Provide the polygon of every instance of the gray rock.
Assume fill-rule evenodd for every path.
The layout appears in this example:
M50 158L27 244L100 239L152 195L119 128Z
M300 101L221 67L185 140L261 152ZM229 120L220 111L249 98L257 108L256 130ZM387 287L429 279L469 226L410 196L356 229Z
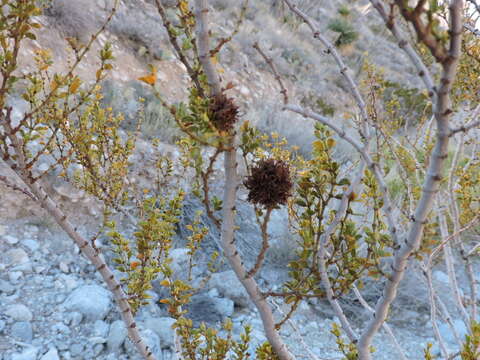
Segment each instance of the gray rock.
M109 332L109 325L105 322L102 320L96 320L94 324L94 334L97 336L106 338Z
M37 356L39 349L35 347L30 347L26 349L21 353L16 353L12 354L11 360L34 360L38 357Z
M75 276L69 275L63 275L63 273L60 277L63 281L67 290L70 291L76 288L78 285L77 278L76 280Z
M107 342L107 339L103 337L98 336L94 336L89 339L90 343L95 344L103 344Z
M4 322L6 321L0 320L0 334L2 333L5 328L6 323Z
M55 332L62 335L70 335L71 331L70 328L65 325L61 322L58 322L54 325L53 325L51 329Z
M160 340L157 334L153 331L149 329L143 329L145 330L141 330L141 332L142 336L145 341L146 345L149 347L150 351L154 354L156 358L162 358L162 352L160 342Z
M8 276L10 282L12 283L16 283L23 275L22 271L9 271Z
M233 270L227 271L213 274L211 279L209 283L210 288L217 288L220 294L224 297L233 300L236 305L243 307L248 307L250 304L250 300L248 295L246 291L243 286L237 278Z
M67 310L79 311L86 319L93 321L101 319L104 319L110 310L111 306L111 296L109 291L97 285L85 285L74 290L68 297L63 304Z
M63 351L68 350L70 346L69 343L65 342L66 341L61 341L57 340L56 342L55 340L55 346L56 346L58 350Z
M150 318L145 321L144 324L145 327L153 331L158 335L162 348L174 347L174 331L171 326L175 323L175 319L167 317L162 317L160 318Z
M22 241L22 244L28 248L32 253L37 251L40 247L39 243L35 240L31 239L26 239Z
M433 272L433 279L443 284L447 285L449 284L449 280L448 276L445 272L438 270L437 270Z
M66 323L72 326L78 326L81 322L83 318L83 316L81 313L74 311L76 312L72 312L66 316Z
M107 345L109 350L114 351L118 351L123 344L126 338L128 333L124 323L122 320L116 320L111 324L107 340Z
M221 321L226 317L232 316L234 308L234 303L231 299L214 297L204 294L199 295L196 295L191 298L191 302L185 307L188 309L190 318L197 324L201 322L214 323Z
M31 321L33 317L32 313L28 308L28 307L22 304L14 304L7 307L5 313L8 316L17 321Z
M451 330L450 326L446 323L443 323L439 325L439 331L444 340L450 344L451 345L457 346L457 342L454 335ZM469 332L463 321L459 319L455 319L454 321L453 319L453 325L460 338L462 341L465 339L465 335Z
M10 235L5 235L7 236L3 236L3 238L8 244L13 245L19 242L18 238L14 237Z
M59 269L64 273L68 273L69 272L69 268L67 263L63 261L61 261L59 265Z
M41 360L60 360L57 349L55 347L51 347L48 352L43 355L40 359Z
M189 250L185 248L179 248L172 250L170 253L170 257L172 258L172 262L170 266L174 274L180 274L185 272L188 271L188 267L189 261L190 258L188 254Z
M11 328L11 335L15 338L24 342L30 343L32 341L33 337L33 331L31 323L26 321L21 321L13 324Z
M70 346L70 352L72 356L77 356L81 355L84 349L84 348L83 344L79 344L77 343Z
M8 295L14 292L15 291L15 287L10 284L9 282L2 279L0 279L0 292L6 293Z
M19 248L15 248L10 250L5 253L7 264L12 267L12 270L21 271L31 271L32 269L29 257L27 253L23 249Z
M104 345L100 343L95 345L94 344L93 351L93 355L97 358L104 349Z
M216 311L224 317L229 317L233 315L234 309L234 303L232 300L225 298L216 298L215 296L214 301L214 306Z

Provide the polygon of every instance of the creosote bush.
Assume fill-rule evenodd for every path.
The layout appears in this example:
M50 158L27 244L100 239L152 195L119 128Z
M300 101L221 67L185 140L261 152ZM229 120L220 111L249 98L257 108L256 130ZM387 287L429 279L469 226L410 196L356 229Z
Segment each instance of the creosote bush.
M261 159L256 166L251 169L251 174L244 182L245 187L249 190L248 199L252 203L261 205L268 209L281 205L285 205L291 193L293 185L290 174L290 170L288 164L281 160L271 159Z
M358 109L348 109L343 115L358 136L352 136L327 113L317 114L311 104L297 105L298 100L287 91L271 60L257 47L275 75L283 97L283 109L316 121L311 156L305 159L293 153L277 134L262 134L245 120L240 125L238 106L222 92L225 87L213 59L239 30L224 38L216 38L208 28L208 0L179 0L168 13L160 0L154 2L175 53L191 79L188 100L171 105L157 87L157 68L152 64L149 75L138 78L150 87L161 105L167 109L185 136L178 143L181 153L178 170L167 156L159 156L154 167L157 175L154 197L149 188L139 188L126 180L132 175L130 163L137 135L120 136L119 126L124 117L102 103L101 84L113 66L113 47L108 43L101 48L95 83L87 84L77 75L76 68L102 31L95 33L87 44L70 48L73 66L64 73L53 73L50 52L37 49L34 68L24 72L18 60L22 40L34 40L41 25L34 20L41 14L34 0L8 0L0 5L0 74L0 158L16 173L20 186L0 174L0 182L40 203L77 245L102 276L117 301L129 335L141 355L148 360L156 360L138 329L134 315L148 300L153 280L166 289L160 303L167 306L169 316L175 319L175 349L180 359L251 359L250 327L246 326L239 339L233 337L233 322L225 320L222 331L202 325L195 327L188 313L188 304L196 293L218 267L217 258L223 255L257 309L268 341L256 348L257 360L293 360L295 348L289 350L279 331L306 299L327 299L341 324L332 328L338 349L349 360L372 360L372 339L386 321L409 262L421 266L431 300L432 324L439 308L431 278L433 265L443 255L451 278L456 279L453 253L460 255L473 291L461 298L459 286L451 279L449 286L456 303L455 316L461 313L470 330L459 353L463 360L477 360L480 335L477 319L474 263L480 244L471 244L461 232L476 231L478 216L478 136L467 132L479 126L478 111L453 123L451 114L480 108L474 95L463 110L464 97L454 96L473 88L478 80L474 75L456 78L457 61L465 68L476 59L461 57L463 1L451 0L448 32L439 25L440 8L420 1L414 10L401 1L395 1L396 11L383 19L425 80L426 95L417 108L425 116L422 122L402 121L397 114L413 117L406 107L417 92L395 93L389 98L382 92L388 87L374 67L358 85L332 43L318 30L312 29L314 37L322 42L339 67ZM99 233L107 235L115 255L113 262L124 277L118 279L93 241L82 236L71 219L44 190L47 173L63 169L61 176L100 201L104 207ZM206 212L222 235L201 279L192 280L201 243L209 231L201 222L200 212L187 228L188 276L178 277L170 252L186 192L172 177L184 175L194 169L193 186L188 190L201 198ZM297 238L296 257L288 263L288 280L275 289L264 287L257 277L270 253L269 220L279 205L287 205L290 228ZM249 269L236 245L238 186L237 159L241 156L249 175L244 182L263 240L254 265ZM368 323L356 330L338 299L353 293L364 307L373 313ZM425 64L412 46L396 32L399 15L410 24L433 59ZM347 168L333 158L333 152L338 146L334 136L348 142L361 156ZM25 86L21 96L29 105L29 111L15 122L8 101L17 83ZM224 158L224 193L221 200L213 195L211 187L219 158ZM369 305L362 285L376 278L384 294ZM404 198L397 204L392 203L394 192L385 176L395 165L402 185L395 188ZM357 36L352 26L329 26L341 34L334 45L343 46ZM136 229L131 236L125 236L113 218L124 214ZM306 23L315 23L286 0L281 2ZM39 174L37 167L39 158L49 157L54 165ZM272 297L290 309L282 318L274 311ZM444 359L452 358L441 337L436 335ZM435 61L442 73L436 81L428 68ZM370 0L381 16L388 13L380 1ZM415 126L415 134L401 133L402 124ZM400 344L392 358L406 359ZM457 148L450 158L449 139ZM105 30L116 9L101 28ZM424 358L432 360L428 346ZM72 166L81 169L69 176ZM40 145L39 150L30 151L31 145ZM240 11L238 27L246 11ZM152 150L160 144L152 141ZM447 182L441 177L448 172Z

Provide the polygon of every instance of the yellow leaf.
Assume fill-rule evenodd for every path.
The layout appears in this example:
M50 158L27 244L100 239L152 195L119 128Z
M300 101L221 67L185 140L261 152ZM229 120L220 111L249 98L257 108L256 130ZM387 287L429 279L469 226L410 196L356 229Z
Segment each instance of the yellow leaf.
M181 11L183 15L184 14L188 13L189 10L188 3L187 1L182 0L178 3L180 11Z
M164 279L164 280L160 282L161 287L162 286L166 286L164 287L170 286L170 283L168 279Z
M169 302L169 299L163 299L159 300L159 302L165 304L169 304L170 300Z
M327 141L327 145L329 148L333 148L334 147L336 143L334 139L330 138L328 138Z
M132 269L134 269L140 265L140 262L136 261L132 261L134 262L131 262L130 267Z
M77 77L75 77L75 78L70 85L69 88L70 93L75 93L78 89L81 84L81 80Z
M324 151L325 149L324 143L320 140L317 140L313 142L313 146L314 150L318 151L319 152Z
M156 74L152 74L138 78L138 80L142 81L148 84L153 86L156 82L157 79Z

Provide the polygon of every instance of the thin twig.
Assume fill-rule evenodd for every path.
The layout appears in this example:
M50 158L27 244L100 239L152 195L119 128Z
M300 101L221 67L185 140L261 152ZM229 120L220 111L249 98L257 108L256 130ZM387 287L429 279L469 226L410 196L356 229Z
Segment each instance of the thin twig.
M349 73L349 69L346 65L335 47L327 38L323 36L313 20L304 13L294 4L289 0L283 0L294 14L295 13L298 17L304 21L311 30L313 37L321 42L326 48L325 52L332 55L340 70L341 74L347 82L348 88L358 106L363 122L363 127L359 131L364 139L370 138L370 133L368 125L369 123L369 118L364 100L360 92L358 87L353 78Z
M466 125L463 125L454 129L451 129L450 132L450 136L452 136L456 134L461 132L465 133L479 126L480 126L480 118L479 120L472 122Z
M228 261L236 276L247 292L250 299L254 304L259 312L267 338L276 354L282 360L294 360L293 356L280 336L276 328L272 309L262 294L258 285L254 278L246 278L247 273L235 243L235 213L238 187L240 183L237 167L237 149L235 145L235 133L228 133L226 142L230 149L224 152L225 184L223 198L221 233L221 239L222 249ZM195 0L196 29L198 52L199 59L205 73L210 89L210 96L217 96L222 93L220 78L210 57L210 42L208 24L208 5L207 0Z
M385 322L382 326L387 333L390 337L399 355L402 360L407 360L405 353L394 334L390 326ZM354 284L352 288L357 298L362 306L371 313L375 312L374 311L373 309L363 297L355 284Z
M162 4L161 5L161 0L155 0L156 7L159 14L162 20L162 23L166 30L169 37L170 43L174 49L179 59L183 64L185 66L190 77L194 83L201 96L203 95L203 89L198 78L198 72L192 68L192 66L178 43L177 38L173 30L173 26L170 21Z
M22 187L17 185L11 181L8 177L1 175L0 176L0 181L1 181L9 188L15 191L19 191L33 200L36 201L38 200L31 192L26 189Z
M284 105L288 105L288 93L286 88L277 70L272 58L267 56L263 50L262 50L259 45L257 41L253 44L253 48L258 51L260 55L264 58L265 61L269 66L271 70L274 75L275 79L278 83L280 87L280 93L281 93L283 97L283 101Z
M270 219L271 213L273 209L272 208L268 208L261 224L262 247L257 257L255 264L251 270L247 272L246 277L251 277L255 275L261 267L264 261L266 252L268 250L269 246L268 223Z
M433 79L428 69L421 58L410 43L403 36L396 22L393 14L389 14L380 0L370 0L370 2L377 11L394 37L396 38L398 45L406 54L415 67L427 90L428 94L433 100L435 104L436 88Z
M379 299L375 308L375 315L368 324L359 341L358 348L360 360L371 360L370 346L374 336L382 325L386 318L391 304L395 298L399 284L403 278L409 257L421 244L423 232L426 223L442 178L441 174L448 155L449 129L449 121L452 112L450 94L454 80L456 76L457 66L461 51L463 0L453 0L450 4L450 42L447 57L441 63L443 69L437 98L435 104L435 115L437 126L437 139L435 147L431 156L425 182L422 189L422 194L417 206L406 240L394 257L392 265L392 273L387 279L383 294Z
M287 321L289 325L290 325L294 332L297 336L301 344L304 349L309 355L313 360L320 360L312 351L310 348L306 343L298 328L295 324L293 320L289 318ZM285 313L281 310L280 306L273 300L272 299L272 303L280 314L285 317Z
M436 311L435 291L432 280L431 266L427 263L424 267L424 274L427 280L427 286L429 295L430 309L430 318L431 322L434 332L435 338L437 339L442 354L446 359L449 355L449 354L442 336L437 323L436 315L437 309Z

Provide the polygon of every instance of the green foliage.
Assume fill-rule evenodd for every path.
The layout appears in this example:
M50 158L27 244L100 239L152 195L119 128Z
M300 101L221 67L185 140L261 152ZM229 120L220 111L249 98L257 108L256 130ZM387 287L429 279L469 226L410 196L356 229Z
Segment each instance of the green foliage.
M472 321L471 326L471 330L470 334L466 335L465 342L461 351L461 356L462 360L477 360L480 356L480 323L476 322L477 321Z
M346 19L342 18L337 18L328 24L328 29L333 31L339 33L339 36L335 42L335 45L340 47L345 46L351 44L358 39L358 32L356 32L354 28Z
M474 158L472 159L466 159L468 163L455 169L455 174L458 178L458 186L455 191L455 194L461 211L460 214L460 222L463 226L473 220L478 214L480 207L480 184L478 180L480 177L480 158Z
M239 341L234 339L232 333L232 322L228 319L223 325L223 329L226 335L221 337L217 330L208 327L203 323L196 329L193 328L192 321L185 318L180 318L174 326L181 340L182 350L182 357L185 359L196 360L200 359L205 360L221 360L226 359L245 360L250 358L249 349L248 345L250 341L250 335L251 329L245 326L244 332L240 335Z
M424 350L424 359L427 360L433 360L434 358L432 354L431 353L432 344L430 343L429 342Z
M325 116L332 117L334 116L336 111L335 107L323 98L318 96L312 92L302 98L301 102L302 106L310 107L315 111Z
M144 200L140 213L141 218L134 233L134 249L132 243L117 231L115 222L111 221L105 224L110 230L106 235L110 237L116 257L113 261L117 264L117 269L127 275L123 280L126 285L130 304L134 313L142 305L146 304L149 297L146 292L152 288L151 283L168 263L168 256L172 243L172 238L175 233L175 225L179 220L184 193L180 191L176 196L171 199L150 197Z
M317 124L315 134L317 138L313 145L313 159L304 162L304 167L299 169L297 181L298 186L290 210L296 230L301 239L298 255L299 259L289 264L291 279L285 285L285 292L290 294L285 301L295 303L305 295L324 296L324 291L320 288L321 278L317 268L320 246L322 235L336 214L330 209L335 202L340 199L350 184L349 179L340 177L339 164L332 159L332 150L335 145L330 133L325 127ZM387 250L391 245L389 237L385 235L385 226L382 222L379 212L382 203L373 174L367 173L364 180L365 190L364 194L351 194L345 216L341 219L336 231L327 240L330 252L326 259L326 265L332 269L328 271L335 296L339 296L349 291L351 285L365 274L372 276L380 274L380 260L392 254ZM356 201L369 202L368 206L374 205L375 213L372 223L362 229L358 228L353 218L352 203ZM366 254L359 251L359 245L363 242L369 246Z
M338 9L337 11L340 15L344 17L348 17L350 14L350 10L347 5L341 5Z
M332 323L332 325L331 334L335 336L336 340L336 343L339 349L345 357L344 356L344 360L357 360L358 358L358 352L354 343L345 343L344 339L342 337L340 328L338 324L334 323Z
M269 343L265 342L256 349L256 355L258 360L280 360L280 359L275 353L273 349Z

